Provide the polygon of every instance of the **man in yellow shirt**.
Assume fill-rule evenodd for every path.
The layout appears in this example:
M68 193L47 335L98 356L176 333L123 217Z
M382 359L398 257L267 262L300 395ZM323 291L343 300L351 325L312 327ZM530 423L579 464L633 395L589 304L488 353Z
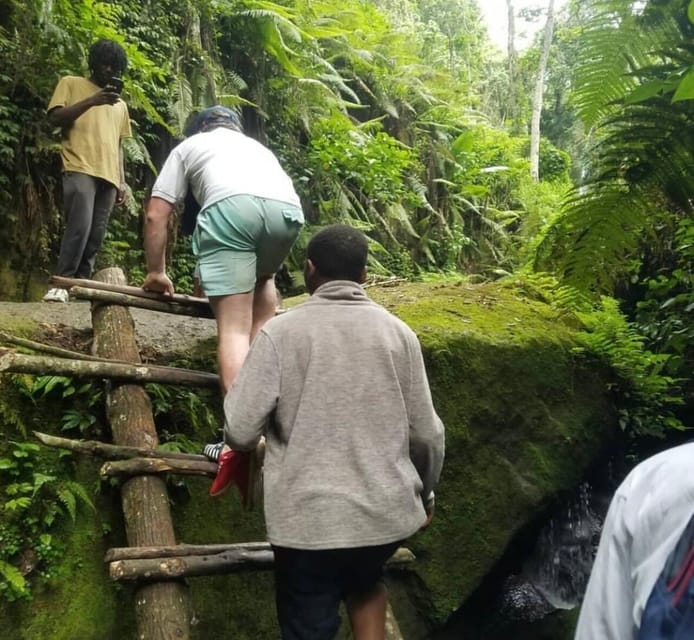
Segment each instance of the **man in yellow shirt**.
M56 274L65 277L90 278L96 256L103 242L109 217L114 204L125 203L126 191L121 140L132 135L127 106L119 95L122 84L121 77L127 66L127 55L119 44L109 40L100 40L91 46L88 60L91 77L65 76L59 81L48 106L48 117L51 123L62 128L63 201L66 225L61 243ZM68 302L68 292L61 288L51 288L42 300L49 302Z

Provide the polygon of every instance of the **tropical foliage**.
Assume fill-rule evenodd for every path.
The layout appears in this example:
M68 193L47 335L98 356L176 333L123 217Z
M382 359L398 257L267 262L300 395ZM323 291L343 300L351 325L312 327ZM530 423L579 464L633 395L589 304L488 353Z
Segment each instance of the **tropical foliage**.
M57 141L42 112L59 75L85 72L85 52L95 37L108 37L123 43L130 60L125 89L135 125L135 137L128 146L129 180L134 196L128 209L116 212L101 261L123 265L134 283L143 277L139 212L155 173L194 109L219 102L242 110L247 131L273 148L296 181L312 226L341 220L360 225L374 240L376 271L414 274L420 271L463 268L492 275L497 268L508 270L519 263L513 236L524 211L509 189L489 188L496 180L483 173L494 156L507 156L507 165L521 166L528 151L518 142L458 161L454 142L473 126L487 141L495 136L480 108L484 103L488 43L477 4L473 0L357 3L348 7L335 0L284 3L244 0L145 3L84 0L69 3L34 0L28 3L4 2L7 18L0 33L0 58L13 75L0 77L0 209L5 245L13 248L6 266L22 275L11 296L28 297L36 264L50 271L60 229ZM184 290L190 279L190 260L178 263L175 276ZM185 254L184 246L176 246L175 255Z
M694 303L692 295L692 219L694 196L693 152L694 148L694 90L692 86L694 54L694 2L679 0L660 2L623 2L595 0L579 4L585 24L573 80L573 103L586 128L592 130L593 151L584 169L585 180L568 198L562 210L547 227L538 248L536 266L558 270L569 283L588 290L616 295L624 299L623 307L639 325L654 350L668 356L658 366L681 381L688 407L692 397L692 369L694 345L690 328Z

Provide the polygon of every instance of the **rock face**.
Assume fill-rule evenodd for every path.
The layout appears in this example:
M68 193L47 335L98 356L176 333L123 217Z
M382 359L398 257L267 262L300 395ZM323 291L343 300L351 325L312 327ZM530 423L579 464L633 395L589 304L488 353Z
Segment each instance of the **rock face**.
M501 557L514 535L538 516L557 495L578 485L586 469L607 443L615 424L602 371L574 356L575 329L550 306L521 294L514 286L452 284L410 284L392 288L371 288L367 293L409 324L420 335L435 402L447 429L446 462L437 495L436 514L432 526L407 543L417 556L413 573L404 578L395 576L392 582L393 607L405 639L424 638L462 604ZM9 621L9 637L25 640L37 638L131 638L134 610L128 603L129 591L109 585L106 568L101 561L106 548L123 544L122 525L111 488L102 486L95 513L83 511L73 526L67 522L60 533L67 545L62 571L35 593L33 603L0 603L0 617ZM271 576L266 573L191 579L196 637L276 638ZM170 484L177 537L181 542L198 544L263 540L262 513L243 513L236 496L212 500L206 496L207 480L186 479L184 483ZM93 488L98 466L89 461L79 464L80 481ZM191 438L203 442L210 434L192 434ZM65 618L54 615L65 609ZM339 637L350 637L345 628Z
M522 295L511 286L476 286L462 284L427 287L411 285L382 301L417 332L424 349L435 403L448 431L446 461L439 489L434 525L410 543L418 558L417 571L425 585L431 619L439 624L459 606L500 558L514 534L539 514L558 493L574 488L612 434L616 423L601 372L574 357L575 331L551 307Z

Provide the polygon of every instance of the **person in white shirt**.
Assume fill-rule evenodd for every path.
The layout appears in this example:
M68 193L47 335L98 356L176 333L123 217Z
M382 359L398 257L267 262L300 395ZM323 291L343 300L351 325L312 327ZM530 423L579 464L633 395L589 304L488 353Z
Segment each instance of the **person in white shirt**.
M222 391L225 396L245 360L251 342L264 323L274 316L277 303L274 275L289 253L304 223L301 204L290 179L273 153L263 145L243 133L239 118L233 110L218 105L201 111L188 126L189 137L171 151L155 183L145 216L144 246L147 269L143 289L173 294L174 287L166 272L166 251L168 222L176 204L183 202L189 190L200 205L192 236L192 250L197 259L197 270L202 288L209 300L216 319L218 332L218 362ZM220 460L220 471L209 493L216 495L225 489L232 479L221 471L234 453L218 444L205 451L209 458Z
M634 468L617 490L607 514L596 557L580 612L575 640L634 640L643 636L639 634L645 609L673 551L678 544L694 513L694 475L691 470L694 459L694 443L688 443L662 452L642 462ZM671 637L694 637L694 629L691 635Z

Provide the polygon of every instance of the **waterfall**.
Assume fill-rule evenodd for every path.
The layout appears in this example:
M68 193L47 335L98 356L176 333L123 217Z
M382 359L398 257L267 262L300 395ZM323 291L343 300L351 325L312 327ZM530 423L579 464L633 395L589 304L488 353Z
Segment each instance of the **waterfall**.
M541 530L537 538L533 551L524 563L520 573L509 577L505 580L501 595L499 611L506 619L531 621L540 619L552 611L562 609L572 609L579 605L587 584L598 543L601 528L612 491L595 491L589 482L584 482L579 488L576 495L559 508Z

